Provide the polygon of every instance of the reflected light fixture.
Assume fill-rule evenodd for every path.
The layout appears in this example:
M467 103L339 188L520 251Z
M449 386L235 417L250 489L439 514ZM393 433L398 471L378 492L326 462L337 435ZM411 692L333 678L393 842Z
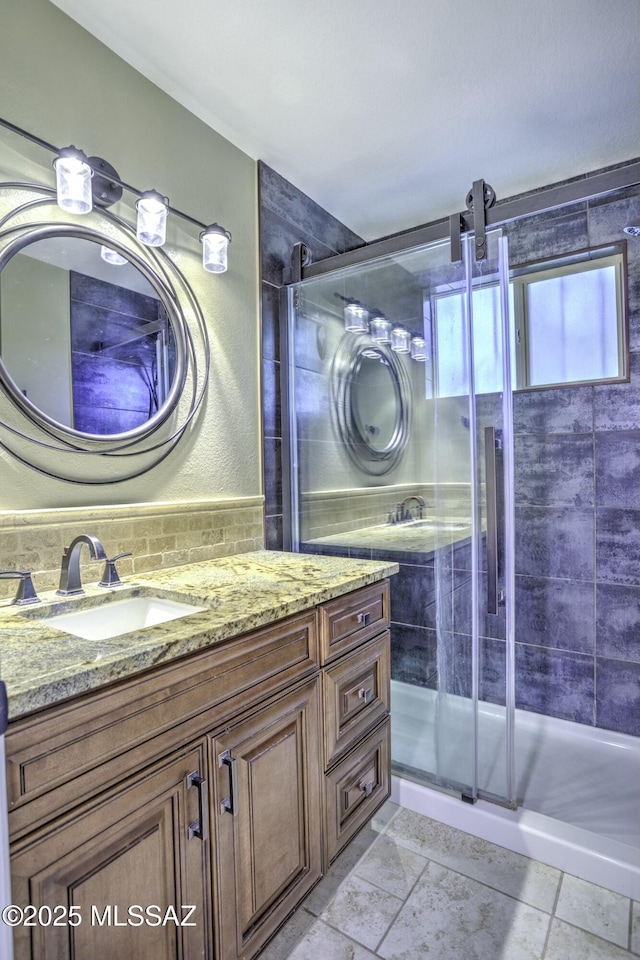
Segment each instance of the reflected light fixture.
M410 348L411 334L405 329L399 326L393 328L391 332L391 349L397 353L410 353L411 346Z
M213 273L222 273L227 270L228 262L228 246L231 241L231 233L215 222L207 227L200 235L200 240L203 245L203 266L206 271Z
M389 343L391 339L392 324L382 314L378 313L371 316L370 323L370 332L372 340L377 343Z
M137 214L137 222L136 231L138 239L147 246L162 246L166 238L166 226L169 203L168 199L155 190L144 191L136 204Z
M353 300L346 303L344 309L344 325L346 330L355 333L362 333L368 331L368 324L369 314L365 307L357 300Z
M428 359L427 352L426 342L424 338L417 335L411 336L410 346L411 358L417 361L424 362Z
M74 214L85 214L91 212L93 204L91 183L92 169L84 152L73 146L69 146L60 150L53 164L56 175L56 182L57 202L59 207L66 212Z
M101 248L101 258L108 263L114 265L125 265L129 260L108 246L102 245Z

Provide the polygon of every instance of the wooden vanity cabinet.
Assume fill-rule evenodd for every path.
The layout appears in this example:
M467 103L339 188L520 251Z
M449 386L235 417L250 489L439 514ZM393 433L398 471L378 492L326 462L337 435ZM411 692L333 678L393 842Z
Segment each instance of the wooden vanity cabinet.
M211 740L214 773L213 805L215 821L218 920L216 934L219 960L254 956L321 876L320 786L318 713L319 707L319 678L314 679Z
M191 775L206 770L206 740L104 793L97 802L79 808L75 813L53 821L12 854L12 900L25 909L29 903L39 910L33 926L19 926L14 929L14 960L74 960L78 958L162 960L212 958L209 841L190 835L189 825L198 819L198 789ZM157 915L147 923L134 905L144 908L157 904ZM163 922L168 907L173 907L178 921ZM182 905L196 907L187 921L196 925L181 926L188 912Z
M321 876L328 863L385 799L389 790L388 713L388 620L378 618L375 630L357 617L361 606L388 604L388 584L381 582L350 595L357 609L348 614L343 640L323 648L326 624L344 613L345 597L138 676L12 722L6 736L13 901L23 908L52 909L52 922L14 928L15 960L63 960L77 958L156 960L251 960ZM72 908L80 923L55 925L56 908ZM149 916L133 907L159 907Z
M373 815L390 794L390 682L389 583L385 580L325 603L319 607L319 643L323 690L324 766L324 855L325 869L351 839Z

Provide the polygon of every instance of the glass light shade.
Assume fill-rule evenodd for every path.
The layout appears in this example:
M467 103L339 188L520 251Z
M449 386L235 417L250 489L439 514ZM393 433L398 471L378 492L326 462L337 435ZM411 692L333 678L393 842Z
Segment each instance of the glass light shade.
M231 239L229 232L217 224L213 224L205 229L200 237L203 244L203 267L206 271L214 273L222 273L226 271L228 266L228 246Z
M379 343L389 343L391 339L392 324L383 315L378 315L371 318L370 323L370 333L373 341Z
M168 202L163 196L156 191L152 190L144 193L137 202L137 236L140 242L148 246L162 246L166 238L166 229Z
M344 310L344 325L346 330L355 333L368 332L368 311L356 300L345 305Z
M424 338L419 336L415 336L411 338L410 349L412 359L422 362L427 361L427 353L426 342Z
M411 336L409 332L403 328L399 327L394 327L391 333L391 349L397 353L410 353L410 346Z
M126 258L107 246L101 245L101 258L112 265L123 265L128 262Z
M56 177L57 203L62 210L74 214L85 214L92 211L92 198L91 183L92 171L83 152L73 147L69 147L62 150L54 162Z

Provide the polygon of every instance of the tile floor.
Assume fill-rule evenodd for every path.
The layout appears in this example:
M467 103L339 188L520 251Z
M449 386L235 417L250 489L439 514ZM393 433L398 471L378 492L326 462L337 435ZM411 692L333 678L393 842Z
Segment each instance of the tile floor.
M472 960L627 960L640 956L640 903L439 823L388 802L336 860L329 871L263 952L260 960Z

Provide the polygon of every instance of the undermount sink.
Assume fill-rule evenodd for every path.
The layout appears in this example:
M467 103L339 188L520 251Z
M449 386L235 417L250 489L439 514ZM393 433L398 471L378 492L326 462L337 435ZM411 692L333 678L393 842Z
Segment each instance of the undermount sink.
M446 532L453 532L468 529L471 525L471 520L452 520L420 519L409 522L410 527L426 528Z
M156 596L138 596L125 599L102 603L92 607L56 614L45 618L47 625L84 639L98 641L110 639L135 631L150 627L202 611L204 607Z

